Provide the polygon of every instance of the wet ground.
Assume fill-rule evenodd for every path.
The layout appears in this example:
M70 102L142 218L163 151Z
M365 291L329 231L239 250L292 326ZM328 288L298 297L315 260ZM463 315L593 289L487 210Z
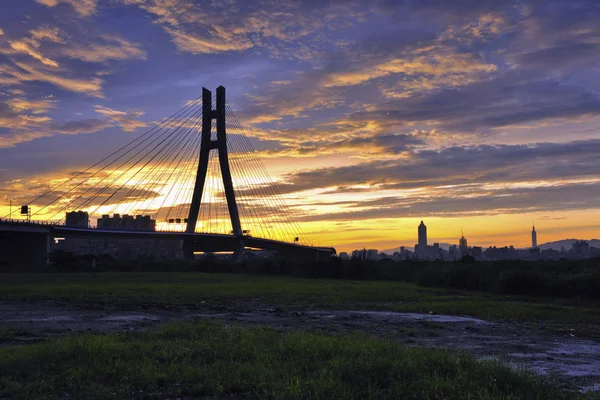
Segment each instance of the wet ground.
M563 385L584 390L600 390L600 341L578 337L572 332L561 334L546 330L544 326L539 326L535 329L518 323L487 321L470 317L377 311L319 310L297 310L265 307L251 302L246 306L216 311L205 308L186 307L169 309L145 309L141 311L114 311L47 302L28 303L24 302L0 303L0 328L11 330L12 334L4 337L0 336L0 346L9 346L42 340L48 337L63 336L86 331L95 333L144 330L166 322L198 319L209 319L242 326L268 326L282 330L296 329L337 334L352 332L365 332L377 337L385 337L409 345L470 351L479 358L502 358L516 367L523 366L554 377Z

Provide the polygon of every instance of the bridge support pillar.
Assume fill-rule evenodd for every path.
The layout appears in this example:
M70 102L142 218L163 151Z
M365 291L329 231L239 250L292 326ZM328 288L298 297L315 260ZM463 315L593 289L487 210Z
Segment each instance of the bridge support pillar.
M195 260L194 249L195 245L193 241L191 240L183 240L182 243L182 248L181 248L183 259L187 261L193 261Z
M232 261L236 263L240 263L242 261L244 254L245 248L245 244L244 240L240 238L239 242L236 247L237 247L233 254L232 255Z
M186 233L192 234L195 232L207 173L210 150L217 150L223 183L233 235L240 238L241 248L234 252L234 260L241 260L243 253L242 231L229 162L227 145L226 124L226 103L225 90L224 86L218 86L216 94L216 109L212 109L212 93L203 87L203 94L202 132L197 172L186 228ZM186 260L194 260L194 239L185 239L182 249ZM216 119L216 140L212 139L212 119Z

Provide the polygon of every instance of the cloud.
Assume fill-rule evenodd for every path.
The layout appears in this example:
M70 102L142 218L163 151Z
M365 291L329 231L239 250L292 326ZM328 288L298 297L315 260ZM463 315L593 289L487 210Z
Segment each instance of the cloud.
M239 51L248 49L254 46L251 42L242 38L238 40L228 40L227 38L217 37L202 37L167 27L165 30L172 35L174 42L180 51L187 52L194 54L206 54L230 51Z
M148 123L138 120L144 113L140 110L120 111L98 105L93 109L104 118L92 118L59 122L53 120L48 115L42 115L56 106L56 102L48 99L36 100L29 100L21 98L13 98L4 103L0 103L0 128L5 128L9 131L0 135L0 147L11 147L17 144L34 140L39 138L57 135L70 135L94 133L109 128L117 126L126 132L132 132L142 127L146 127Z
M83 93L90 96L97 97L102 97L102 79L95 77L87 80L83 79L63 77L57 74L57 72L40 69L26 63L20 62L15 62L16 68L6 65L0 65L0 82L9 85L16 85L25 82L45 82L66 90L79 93Z
M263 1L251 2L234 1L227 4L212 3L202 4L188 0L122 0L125 5L136 5L154 17L154 22L160 25L168 33L179 50L193 54L210 54L233 51L242 51L254 48L266 48L275 56L310 60L310 56L315 54L308 43L314 41L312 35L326 27L333 31L339 26L346 26L349 21L348 17L354 17L365 11L355 3L339 4L332 2L324 7L315 7L307 2L284 1L278 2ZM301 37L303 42L298 42Z
M303 222L314 221L352 221L385 218L421 218L430 216L441 217L491 216L495 215L516 214L531 212L559 212L590 209L597 206L590 198L600 195L600 190L597 183L562 184L562 185L534 188L498 189L492 190L482 193L476 189L469 194L453 195L448 194L404 197L385 197L375 200L357 201L345 207L340 207L341 211L332 213L299 216L298 220Z
M99 119L92 118L80 120L63 122L64 123L53 123L48 126L48 131L52 133L71 135L80 134L94 133L113 126L112 121L107 119Z
M28 102L22 99L18 99L14 100L9 100L4 103L0 103L0 128L17 129L31 127L39 127L50 121L49 117L41 115L32 115L22 114L23 111L39 111L44 112L44 107L51 107L47 104L38 105L34 105L33 102Z
M44 57L37 49L40 45L36 45L34 41L9 41L10 46L15 52L20 53L26 54L35 59L39 61L45 65L53 67L58 67L59 65L57 62L51 59Z
M56 107L57 100L49 99L29 100L22 98L11 98L6 103L15 113L30 112L34 114L40 114L45 113L49 110Z
M128 110L127 112L115 110L110 108L97 105L95 107L95 111L100 114L106 117L110 120L116 123L126 132L132 132L139 128L149 126L144 122L138 119L145 113L141 110Z
M34 0L38 3L50 7L55 7L62 3L72 6L75 11L81 16L88 17L95 14L97 6L98 0Z
M341 188L341 192L346 193L348 188L365 187L373 191L427 189L441 188L441 192L458 190L465 185L472 185L484 193L486 185L504 185L530 182L525 185L542 186L541 181L556 182L595 178L600 164L597 155L600 151L600 140L587 140L564 143L541 143L533 145L484 145L469 147L449 147L438 150L414 150L408 156L401 159L365 162L354 165L335 168L324 168L302 171L284 176L282 190L287 193L299 192L307 190Z
M41 26L37 28L30 31L31 39L39 43L41 41L48 41L56 43L64 43L65 39L63 38L63 34L59 28L50 26Z
M145 60L147 56L145 52L139 44L130 42L117 36L105 35L101 35L102 43L74 44L64 48L59 52L63 56L88 62L104 63L110 60L121 60L140 59Z
M566 120L596 115L600 114L600 99L597 94L582 86L560 82L554 78L540 77L536 74L528 73L510 72L489 80L471 83L454 89L439 90L408 98L402 98L376 106L374 111L355 113L349 118L381 120L411 125L424 124L433 126L439 130L466 132L489 133L500 128L506 129L512 126L524 127L528 124L535 126L545 120Z
M407 76L419 76L444 77L447 83L452 80L460 80L471 74L483 72L491 72L496 70L496 66L491 64L486 64L481 60L469 54L458 54L458 53L443 55L438 52L442 49L437 48L427 49L428 55L411 55L406 58L396 58L374 66L365 66L363 70L352 72L340 72L329 75L326 79L326 85L331 86L341 86L358 85L370 80L383 77L394 74L401 74Z

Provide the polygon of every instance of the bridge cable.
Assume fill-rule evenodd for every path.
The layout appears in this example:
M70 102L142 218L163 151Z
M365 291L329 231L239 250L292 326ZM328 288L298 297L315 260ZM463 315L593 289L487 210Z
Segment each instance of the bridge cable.
M88 193L102 182L107 179L114 173L118 173L119 170L134 158L153 144L170 131L161 129L162 133L147 144L144 147L118 166L115 170L111 172L106 176L73 200L69 202L66 206L62 208L49 219L51 219L63 210L69 207L83 196ZM147 153L141 156L143 157L131 166L118 177L109 184L110 186L137 164L142 159L143 159ZM100 188L90 199L94 199L95 198L106 190L107 186L105 186ZM163 140L150 151L150 153L168 139L173 133L171 135L167 135ZM129 153L129 150L127 153L110 163L109 166ZM84 204L90 203L86 201L78 208L82 208ZM172 121L167 125L172 125L173 121ZM189 111L188 113L185 115L189 115Z
M170 181L174 173L179 167L184 157L181 157L182 152L187 152L189 149L189 144L195 141L198 137L196 128L199 120L197 115L190 118L189 122L184 129L188 129L179 136L181 136L177 146L172 149L171 153L172 159L161 164L161 167L157 167L160 172L158 178L154 177L154 183L150 182L146 182L143 186L143 191L148 191L148 184L150 184L150 192L158 192L160 189L165 187L165 183L164 179L166 174L168 174L167 182ZM148 213L152 210L155 203L161 197L157 195L141 212L139 208L135 208L137 214L142 215ZM167 199L166 196L161 205L161 209ZM171 185L170 193L174 185ZM132 204L130 209L134 209ZM141 179L140 183L144 181ZM194 118L196 119L194 123Z
M172 138L172 137L180 132L181 126L177 126L175 130L169 134L149 151L147 154L151 154L155 151L157 152L141 167L136 171L132 177L134 177L142 170L160 154L162 149L157 151L156 149L163 145L166 141ZM105 189L109 187L133 168L139 164L143 160L146 155L145 153L142 158L137 161L120 175L111 182ZM123 188L132 178L130 178L124 183L114 192L98 206L96 208L94 211L95 212L107 202L115 196L117 192ZM166 143L165 147L169 147L172 143ZM128 161L132 159L130 158Z
M38 200L53 192L84 174L85 174L95 167L101 164L136 142L146 137L142 142L146 141L156 133L150 135L152 132L159 128L170 120L177 117L183 113L188 107L188 105L173 114L159 124L148 130L133 140L91 166L80 172L71 178L50 189L29 202L27 204L33 204ZM35 212L31 215L33 216L37 215L41 211L61 198L72 191L76 187L74 187L62 194L56 199ZM95 176L100 170L99 170L83 181L80 185ZM125 154L129 152L140 144L140 142L126 152L118 157L117 160ZM198 101L199 98L193 101ZM109 164L110 166L114 161Z

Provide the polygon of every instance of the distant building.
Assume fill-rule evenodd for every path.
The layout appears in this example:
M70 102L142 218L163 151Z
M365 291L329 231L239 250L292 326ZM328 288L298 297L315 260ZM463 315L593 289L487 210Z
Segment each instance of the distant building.
M519 255L513 246L508 247L506 246L499 248L495 246L491 247L491 246L483 252L484 257L489 260L507 260L518 259Z
M456 260L456 259L460 258L460 255L459 250L457 245L451 245L449 248L449 254L451 258Z
M473 246L471 249L471 256L472 256L477 260L481 260L483 257L483 251L482 247L478 246Z
M88 212L80 211L66 212L65 225L68 227L85 228L89 228L89 216Z
M584 241L577 241L572 244L572 252L577 256L589 256L590 254L590 247L588 242Z
M536 248L537 246L537 233L535 229L535 225L534 224L532 230L531 234L532 244L532 248Z
M421 248L425 248L427 245L427 229L423 221L422 220L420 224L418 227L418 246Z
M370 249L366 251L366 255L365 258L369 260L377 260L378 258L378 250L374 249Z
M364 260L366 255L366 250L354 250L352 253L352 258L355 259L359 259Z
M97 229L118 230L147 231L155 231L156 221L149 216L140 216L142 215L133 216L125 214L122 216L115 214L111 218L107 213L97 220Z
M469 250L467 240L464 236L464 235L461 230L461 237L459 240L459 249L461 256L464 256L469 254Z

